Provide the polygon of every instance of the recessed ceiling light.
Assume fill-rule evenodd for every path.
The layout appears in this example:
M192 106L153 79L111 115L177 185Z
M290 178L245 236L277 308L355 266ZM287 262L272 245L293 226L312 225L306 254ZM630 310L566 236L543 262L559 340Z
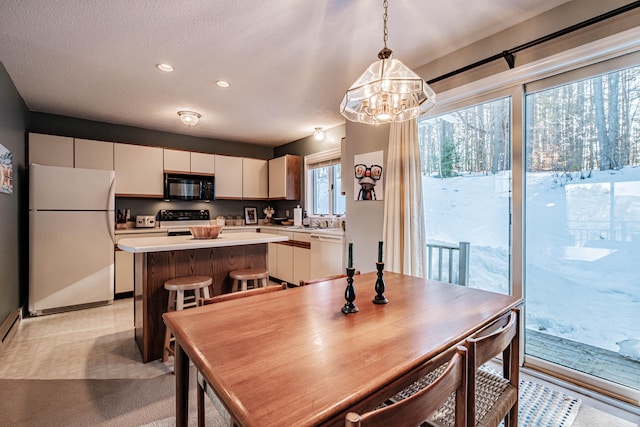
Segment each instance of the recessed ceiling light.
M171 65L163 63L158 63L160 64L156 64L156 69L157 67L160 71L167 72L171 72L173 71L173 67Z
M228 88L230 85L230 83L226 81L222 80L218 80L217 82L216 80L216 85L222 88Z
M199 119L200 117L201 119L201 114L191 111L179 111L177 114L179 115L182 122L184 124L188 126L193 126L197 124Z

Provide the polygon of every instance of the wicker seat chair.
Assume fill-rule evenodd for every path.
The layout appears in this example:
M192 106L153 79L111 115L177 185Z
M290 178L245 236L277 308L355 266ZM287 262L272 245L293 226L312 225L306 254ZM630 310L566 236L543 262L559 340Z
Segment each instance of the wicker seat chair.
M345 418L345 427L381 427L385 426L412 427L419 425L445 402L451 395L455 395L455 405L454 414L455 422L454 427L466 427L466 398L467 352L466 348L458 346L452 357L446 363L446 368L441 370L432 383L409 396L393 403L383 405L373 410L360 415L354 412L349 412Z

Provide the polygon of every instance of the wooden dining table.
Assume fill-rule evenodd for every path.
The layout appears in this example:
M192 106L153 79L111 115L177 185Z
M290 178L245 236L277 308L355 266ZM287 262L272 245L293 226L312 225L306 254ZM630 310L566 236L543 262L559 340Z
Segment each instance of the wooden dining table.
M523 303L521 298L389 272L383 276L388 304L374 304L376 272L354 276L356 313L344 314L346 278L164 314L164 321L175 336L176 425L186 427L188 420L189 362L201 373L232 420L240 426L294 426L344 425L344 414L353 409L374 408L383 390L413 369L447 351L483 327Z

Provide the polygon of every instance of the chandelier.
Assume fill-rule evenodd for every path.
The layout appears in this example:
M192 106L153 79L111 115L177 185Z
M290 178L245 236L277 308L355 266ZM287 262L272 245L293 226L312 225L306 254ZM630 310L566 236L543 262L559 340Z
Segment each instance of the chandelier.
M430 108L435 104L436 94L423 79L407 67L399 60L392 58L392 52L387 46L388 35L387 24L388 16L387 12L388 2L383 0L384 12L383 18L384 26L384 47L378 54L379 61L372 63L347 91L340 105L340 113L350 121L371 124L405 121L416 117Z

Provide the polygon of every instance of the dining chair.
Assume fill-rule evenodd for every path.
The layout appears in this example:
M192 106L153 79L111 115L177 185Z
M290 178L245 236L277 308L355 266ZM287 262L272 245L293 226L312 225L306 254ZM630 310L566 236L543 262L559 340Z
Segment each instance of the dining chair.
M429 417L454 393L455 397L455 427L466 427L466 410L467 356L467 348L458 345L452 357L448 360L446 368L442 372L433 382L410 396L389 405L380 407L360 415L354 412L347 413L345 420L345 427L373 427L394 426L401 427L406 426L414 427L421 424Z
M475 334L466 340L466 346L468 350L468 382L467 419L476 421L472 425L483 427L497 427L503 419L505 427L517 427L518 423L519 348L519 322L520 310L514 309L509 313ZM502 353L503 371L501 375L481 367L487 362Z
M337 275L327 276L327 277L309 280L300 280L299 282L299 286L305 286L319 283L342 278L346 278L348 276L345 274L339 274ZM360 272L361 271L357 270L356 270L354 274L359 276Z
M271 286L255 288L243 291L222 294L207 298L198 298L198 306L208 305L243 298L279 291L288 289L286 283L276 286ZM214 405L223 416L226 411L213 391L209 386L200 372L197 372L197 400L198 422L198 426L201 427L205 426L204 405L204 396L206 393ZM236 425L232 423L230 425Z
M468 426L483 427L497 427L504 418L505 422L504 427L517 427L519 366L519 336L518 332L520 311L516 308L465 340L464 344L468 351L467 378L467 414ZM450 398L423 425L433 427L454 425L452 406L453 402ZM396 394L390 401L397 401L404 396L409 396L430 385L434 379L433 375L425 375L415 383ZM503 375L497 375L482 365L502 353L503 363Z

